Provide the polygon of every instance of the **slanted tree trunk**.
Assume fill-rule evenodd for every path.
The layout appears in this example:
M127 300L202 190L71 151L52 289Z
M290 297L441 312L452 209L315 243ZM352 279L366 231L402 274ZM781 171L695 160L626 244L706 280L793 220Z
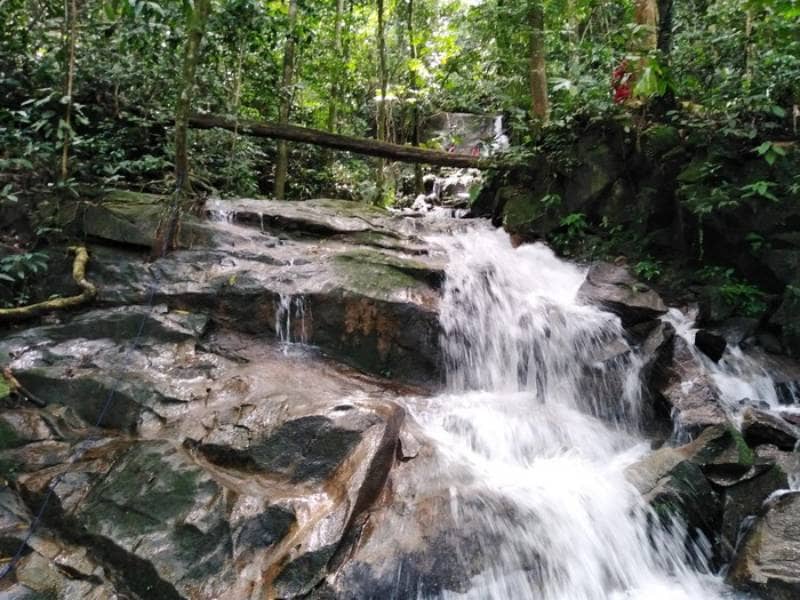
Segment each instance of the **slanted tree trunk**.
M413 146L418 147L420 143L420 118L419 99L418 95L419 89L419 82L417 72L413 66L409 73L409 86L413 99L413 103L411 113L411 142ZM415 38L414 19L414 0L408 0L407 24L410 58L415 62L418 58L419 52ZM417 195L424 193L424 188L422 167L419 163L414 165L414 188Z
M191 110L196 71L200 58L200 49L210 11L211 0L195 0L193 10L188 20L188 29L183 60L182 74L176 106L175 137L175 166L176 188L181 195L188 195L191 191L191 185L189 177L188 152L188 122Z
M378 71L380 91L380 98L377 103L376 120L377 129L376 134L378 141L387 141L388 133L388 108L387 104L388 86L388 76L386 64L386 52L384 14L384 0L378 0L378 29L377 34L378 40ZM386 161L382 159L379 163L376 181L380 201L383 200L385 189L385 175Z
M528 11L529 43L529 81L531 97L531 117L535 127L539 128L547 124L549 119L549 102L547 85L545 47L544 12L543 2L539 0L530 0Z
M279 123L284 125L288 124L292 101L292 91L295 61L295 33L297 18L297 0L289 0L288 12L289 26L289 31L287 35L284 50L283 67L281 87L281 98L279 110ZM285 198L285 192L288 168L288 146L286 141L282 140L278 143L278 152L274 185L274 198L281 200Z
M68 178L69 170L69 150L72 131L73 91L74 84L77 29L77 0L65 0L64 4L65 14L65 45L67 60L67 72L65 86L65 92L66 102L62 129L63 141L60 171L60 180L64 181Z
M193 115L190 120L190 125L195 128L204 129L219 128L231 131L237 130L240 134L309 144L402 162L427 164L460 168L476 168L481 169L499 165L500 161L487 159L470 155L445 152L369 139L330 133L325 131L292 125L283 125L265 122L258 122L241 119L236 120L212 115Z

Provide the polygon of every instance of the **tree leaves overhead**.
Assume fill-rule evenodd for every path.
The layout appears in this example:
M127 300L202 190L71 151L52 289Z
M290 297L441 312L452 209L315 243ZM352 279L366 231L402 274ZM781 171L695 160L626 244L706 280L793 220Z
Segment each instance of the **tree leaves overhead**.
M11 185L9 195L18 195L25 177L43 187L54 180L59 144L67 134L73 143L72 174L76 181L135 185L155 190L168 188L172 155L169 126L177 95L181 50L192 20L193 0L79 0L73 121L62 125L65 73L64 0L3 0L0 7L0 139L0 189ZM632 107L613 103L611 79L614 70L627 60L635 74L631 93L643 102L673 102L671 115L682 123L759 141L795 135L800 89L800 6L798 0L692 0L672 3L672 52L640 56L636 43L648 27L634 20L633 0L545 0L545 48L553 128L604 115L625 115ZM345 0L340 20L339 47L336 42L337 0L300 0L297 24L290 32L286 0L213 0L197 77L196 110L269 121L277 119L283 42L291 34L297 45L297 72L290 90L293 123L323 129L329 127L332 104L337 130L350 135L374 136L376 99L381 93L376 71L376 1ZM530 103L527 14L531 0L414 0L412 28L407 21L409 0L385 0L388 95L392 100L392 129L399 143L411 140L414 118L426 119L440 111L504 113L518 143L532 138L527 132ZM271 186L274 145L241 139L232 158L230 136L216 131L191 134L191 160L197 176L213 187L233 193L267 191ZM336 169L313 149L292 147L292 167L304 176L291 178L289 194L304 195L337 189L337 179L349 181L341 166L354 164L345 157ZM764 160L777 162L781 156L771 151Z

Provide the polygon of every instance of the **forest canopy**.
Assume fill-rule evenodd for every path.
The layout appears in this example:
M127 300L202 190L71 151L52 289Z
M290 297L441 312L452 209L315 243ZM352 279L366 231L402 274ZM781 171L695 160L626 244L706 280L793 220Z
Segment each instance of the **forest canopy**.
M669 120L739 138L779 140L796 133L800 92L800 3L792 0L165 0L0 0L0 187L3 202L57 188L69 195L79 185L125 186L164 192L175 186L175 117L186 89L191 93L185 110L269 122L279 122L404 144L425 144L424 127L430 117L443 111L502 114L515 147L537 144L542 127L569 128L582 121L633 114ZM363 159L314 147L247 138L224 130L190 131L188 154L193 188L240 195L261 194L305 198L325 193L386 202L383 174ZM621 68L634 74L621 98L613 86ZM186 69L186 58L193 35L198 44L195 69Z

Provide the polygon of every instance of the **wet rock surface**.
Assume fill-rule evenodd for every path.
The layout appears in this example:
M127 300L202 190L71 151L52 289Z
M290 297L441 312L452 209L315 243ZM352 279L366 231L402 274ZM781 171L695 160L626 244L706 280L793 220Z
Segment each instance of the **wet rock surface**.
M679 336L675 335L658 347L659 354L655 360L654 374L650 384L655 396L662 399L668 408L677 429L685 434L694 435L707 426L726 423L728 418L721 403L720 392L709 374L696 354L691 349L687 341Z
M586 281L579 292L582 297L591 302L599 305L619 316L624 326L628 327L658 318L667 312L667 308L657 293L644 284L636 280L625 267L615 265L607 263L600 263L591 267L586 277Z
M390 386L292 346L293 355L251 336L222 332L199 339L202 328L187 327L205 321L182 312L128 308L154 326L136 344L104 337L110 330L86 331L88 339L66 339L88 315L24 332L2 341L15 373L49 405L40 411L23 404L5 406L0 421L0 473L7 484L0 501L3 554L15 551L49 489L53 490L43 521L16 570L16 581L4 580L4 593L21 595L42 590L60 597L91 597L188 598L293 597L309 593L327 574L334 552L345 552L353 525L376 500L394 462L405 417ZM60 566L56 559L66 552L84 552L87 576ZM120 322L120 339L126 332L120 309L92 311L92 321ZM105 417L98 428L93 425L105 407ZM40 543L59 548L45 553Z
M132 199L117 196L81 207L81 228L92 239L90 275L101 290L99 306L78 314L55 315L39 326L8 332L0 339L0 362L9 366L27 391L47 404L40 410L21 399L5 398L0 420L0 475L6 484L0 497L0 546L4 557L15 553L42 502L49 495L48 508L13 575L0 583L0 594L10 597L228 598L299 597L314 591L352 547L398 456L401 433L406 441L405 461L413 460L405 412L393 399L410 390L328 361L308 344L353 365L403 381L439 381L437 301L443 266L425 253L414 221L355 204L321 201L304 205L247 201L225 206L229 220L191 222L177 252L148 264L141 250L152 244L152 222L125 218L142 211L157 221L156 199L138 194Z
M0 339L0 359L45 408L9 396L0 400L0 553L9 559L19 547L45 498L49 503L12 576L0 580L0 596L12 598L401 598L467 592L509 536L491 526L498 521L537 528L536 516L524 512L469 471L452 467L410 415L408 406L427 403L441 380L439 305L445 265L424 238L446 227L348 203L322 200L301 204L245 200L207 205L217 222L194 221L178 251L149 264L143 258L149 224L121 220L118 198L83 213L85 232L94 241L90 274L101 290L98 304L80 313L55 315L34 326L5 332ZM713 550L714 566L732 563L731 582L769 598L794 598L797 592L796 495L775 496L798 474L796 402L800 372L791 361L761 357L785 416L746 402L736 422L707 366L730 358L726 340L717 336L691 344L664 317L664 302L621 267L602 264L591 269L579 295L619 316L627 333L595 349L581 387L601 390L595 379L638 367L648 388L642 415L671 431L670 442L629 467L628 478L666 527L687 526L687 553L706 542ZM548 558L529 552L514 567L530 574L546 568ZM620 398L629 382L620 377L601 388L609 397ZM597 419L620 423L620 411L596 409Z
M788 600L797 598L800 593L800 572L797 568L800 558L800 492L785 493L774 500L764 509L764 513L747 533L729 577L733 582L747 590L759 593L765 597L777 600Z

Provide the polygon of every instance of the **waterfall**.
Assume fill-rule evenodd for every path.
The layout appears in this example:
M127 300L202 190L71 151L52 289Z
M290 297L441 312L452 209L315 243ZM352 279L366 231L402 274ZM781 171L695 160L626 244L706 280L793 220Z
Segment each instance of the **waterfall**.
M445 592L446 598L526 598L546 600L675 599L697 600L724 597L723 585L709 571L702 547L695 547L678 521L666 531L624 475L625 468L649 450L638 429L641 403L640 360L626 342L618 318L595 307L581 304L575 298L585 275L584 269L559 259L543 244L513 248L507 233L486 228L432 240L446 252L449 260L440 320L447 363L447 392L416 411L415 417L453 470L466 469L471 475L464 489L452 489L452 510L461 523L481 523L481 531L491 532L489 559L466 595Z
M277 300L275 311L275 333L276 337L283 348L283 352L287 354L289 345L294 344L307 344L305 304L303 296L294 296L287 294L281 294Z

